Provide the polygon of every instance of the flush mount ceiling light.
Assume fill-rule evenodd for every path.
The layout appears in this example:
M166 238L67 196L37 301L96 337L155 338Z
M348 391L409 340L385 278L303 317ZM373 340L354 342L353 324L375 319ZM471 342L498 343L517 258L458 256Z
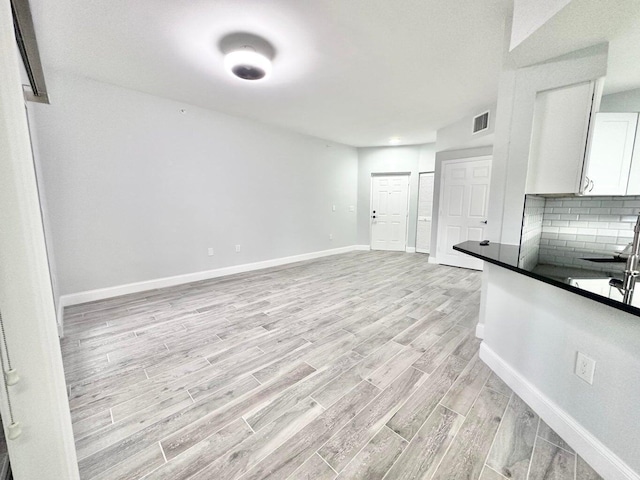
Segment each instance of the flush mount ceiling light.
M393 137L389 139L389 144L392 145L398 145L402 142L401 141L400 137Z
M233 75L241 79L254 81L267 78L271 72L271 60L254 49L250 46L244 46L240 49L232 51L226 54L224 60L225 68Z

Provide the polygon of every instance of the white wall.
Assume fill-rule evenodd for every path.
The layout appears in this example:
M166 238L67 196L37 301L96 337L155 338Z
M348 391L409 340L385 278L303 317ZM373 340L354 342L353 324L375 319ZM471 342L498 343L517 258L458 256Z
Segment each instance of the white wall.
M437 131L436 151L455 150L493 145L496 119L496 115L497 103L481 108L473 114L463 118L445 127L441 128ZM476 116L489 110L489 129L475 134L472 133L473 119Z
M493 353L541 392L547 400L560 409L604 446L635 470L640 473L640 431L640 410L637 403L640 398L640 324L638 317L493 265L486 265L489 276L484 341ZM617 470L592 451L589 442L583 443L570 424L539 412L571 445L607 478L622 478ZM573 374L577 350L597 361L593 386ZM522 385L510 381L512 387L519 393Z
M435 173L434 178L434 197L432 222L431 247L432 256L436 258L438 231L438 218L441 184L441 166L443 160L457 159L491 155L494 138L496 119L497 104L493 103L481 109L474 113L438 130L435 148L436 152L434 166ZM476 134L472 134L473 118L485 111L489 111L489 128L485 131Z
M361 245L370 245L370 228L371 178L372 174L395 173L410 173L410 182L407 247L415 248L416 235L419 173L433 171L435 160L435 144L430 144L410 146L358 148L358 202L357 243Z
M599 112L640 112L640 88L602 96Z
M435 165L436 145L433 143L418 145L419 150L418 171L422 173L434 171Z
M47 77L51 105L29 104L30 118L36 136L57 267L61 294L65 294L335 248L356 243L356 213L348 210L357 203L357 153L355 149L107 84L51 72ZM207 247L213 247L215 256L207 256ZM235 253L235 244L241 244L241 253Z
M60 302L60 287L58 278L57 265L53 244L54 240L52 232L51 215L46 198L46 188L42 176L42 171L41 156L39 153L39 146L36 129L30 128L30 137L34 163L39 197L43 223L48 264L55 309L56 309L56 319L60 335L63 336L63 321L62 306ZM26 107L30 108L28 102Z

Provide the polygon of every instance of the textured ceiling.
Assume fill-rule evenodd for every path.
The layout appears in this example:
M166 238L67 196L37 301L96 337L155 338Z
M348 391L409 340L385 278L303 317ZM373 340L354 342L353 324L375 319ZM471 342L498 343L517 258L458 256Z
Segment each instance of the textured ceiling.
M495 102L502 56L505 18L510 14L511 0L95 0L31 0L37 36L45 69L56 69L242 117L355 146L387 145L391 137L399 137L402 145L434 141L436 130ZM263 83L248 83L232 78L224 71L219 42L226 35L236 32L248 32L266 38L275 48L272 77Z

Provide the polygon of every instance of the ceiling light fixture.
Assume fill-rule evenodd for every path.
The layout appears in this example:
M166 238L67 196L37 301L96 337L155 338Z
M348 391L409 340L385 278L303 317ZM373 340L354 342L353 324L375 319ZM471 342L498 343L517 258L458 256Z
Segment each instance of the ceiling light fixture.
M392 145L398 145L402 142L401 141L400 137L393 137L389 139L389 144Z
M257 52L250 46L244 46L240 49L232 51L226 54L224 60L225 68L233 75L244 80L259 80L267 78L271 72L271 60L265 56Z

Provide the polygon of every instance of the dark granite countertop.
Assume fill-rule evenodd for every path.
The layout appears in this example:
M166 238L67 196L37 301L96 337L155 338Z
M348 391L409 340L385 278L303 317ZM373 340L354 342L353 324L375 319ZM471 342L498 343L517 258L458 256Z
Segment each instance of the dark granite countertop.
M619 275L600 271L594 271L557 266L539 265L532 270L527 270L519 267L519 246L506 244L494 243L484 246L475 241L468 241L453 246L454 250L462 252L490 263L507 269L590 299L613 307L635 315L640 316L640 308L625 304L615 299L593 292L592 283L600 283L604 286L608 285L608 280L614 276L619 279ZM636 295L640 297L640 285Z

